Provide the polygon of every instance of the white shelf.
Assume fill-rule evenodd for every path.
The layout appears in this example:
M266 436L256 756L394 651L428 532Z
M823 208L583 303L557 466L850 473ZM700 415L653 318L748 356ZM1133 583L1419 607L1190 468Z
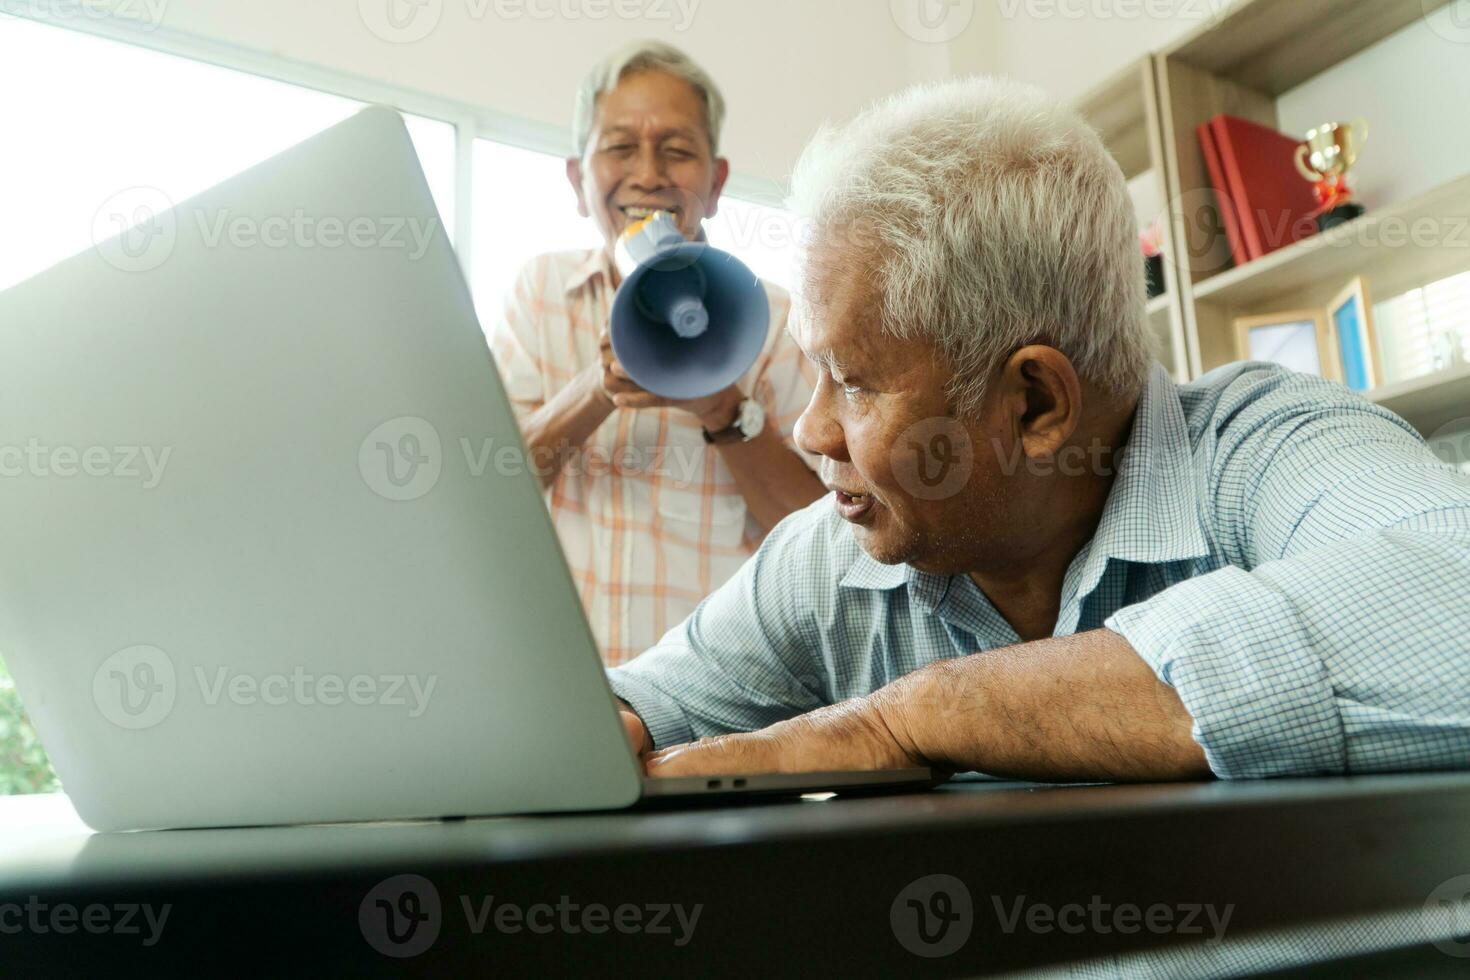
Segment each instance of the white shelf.
M1470 365L1462 365L1451 369L1377 388L1367 393L1369 399L1406 419L1427 437L1453 420L1470 419Z
M1401 203L1372 211L1362 217L1195 284L1194 299L1234 309L1253 307L1282 294L1293 293L1318 283L1335 290L1356 275L1368 275L1371 285L1395 286L1404 282L1421 283L1470 268L1470 174Z

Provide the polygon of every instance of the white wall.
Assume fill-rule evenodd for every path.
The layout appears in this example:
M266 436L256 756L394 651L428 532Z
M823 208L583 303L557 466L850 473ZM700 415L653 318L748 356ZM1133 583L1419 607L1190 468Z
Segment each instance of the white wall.
M847 117L870 100L921 78L941 76L949 66L946 46L916 41L898 27L887 0L422 0L424 20L413 22L407 36L438 20L423 38L396 44L377 35L366 24L370 20L382 27L386 0L172 0L165 5L160 33L199 38L386 82L566 130L576 83L587 67L618 44L647 36L679 45L704 64L722 86L730 106L724 149L739 173L783 183L807 138L823 119ZM618 11L642 10L645 16L628 19Z
M1198 28L1229 7L1234 0L419 0L422 19L411 22L408 42L383 39L385 0L90 0L92 5L161 12L159 36L177 36L389 83L527 121L544 149L565 149L575 82L588 65L620 43L642 37L659 37L681 46L706 65L725 90L730 106L724 147L742 181L783 185L805 140L824 119L844 119L872 100L916 81L974 72L1006 74L1041 85L1060 98L1073 98L1124 66ZM1470 127L1447 123L1438 115L1470 91L1470 28L1463 11L1451 5L1287 95L1280 102L1282 125L1295 134L1330 118L1370 117L1374 130L1357 175L1360 192L1370 207L1416 193L1470 168ZM39 2L41 9L66 10L67 4Z
M1303 134L1326 121L1347 121L1361 115L1370 122L1370 135L1352 179L1363 202L1370 208L1413 196L1470 171L1470 123L1466 116L1470 89L1470 24L1456 28L1456 7L1442 8L1426 22L1418 22L1285 95L1278 103L1279 120L1284 131Z
M1279 121L1284 132L1303 135L1321 122L1367 117L1373 130L1354 178L1362 200L1371 207L1412 196L1470 171L1470 126L1465 125L1464 104L1470 89L1470 23L1466 23L1466 0L1459 0L1287 93L1279 100ZM1231 5L1225 0L978 0L985 5L984 40L956 39L954 67L961 70L992 70L1038 84L1062 98L1074 98L1133 61L1196 30Z

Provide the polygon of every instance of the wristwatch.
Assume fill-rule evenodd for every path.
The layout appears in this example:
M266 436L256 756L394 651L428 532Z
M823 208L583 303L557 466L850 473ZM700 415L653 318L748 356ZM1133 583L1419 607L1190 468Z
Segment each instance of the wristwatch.
M747 398L740 403L735 421L729 426L717 432L702 430L704 441L709 444L726 444L740 442L748 442L759 436L765 427L766 417L765 411L761 403L753 399Z

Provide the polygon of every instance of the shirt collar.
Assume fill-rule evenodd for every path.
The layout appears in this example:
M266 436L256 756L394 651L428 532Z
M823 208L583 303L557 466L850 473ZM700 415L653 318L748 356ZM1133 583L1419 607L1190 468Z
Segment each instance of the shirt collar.
M586 257L574 267L565 283L565 293L569 295L581 289L597 276L602 276L604 283L613 283L613 266L611 257L605 248L597 248L589 251Z
M859 547L856 558L840 582L840 586L879 591L890 590L902 586L919 574L914 568L905 564L888 565L875 560ZM852 533L849 527L847 533Z
M1089 551L1092 557L1102 556L1141 563L1157 564L1206 556L1211 548L1200 521L1191 439L1179 395L1179 389L1161 365L1154 365L1136 410L1131 435L1119 458L1117 474Z
M1163 563L1201 557L1209 553L1209 544L1199 520L1191 459L1190 436L1176 386L1162 366L1154 365L1136 410L1130 438L1119 458L1117 474L1094 537L1087 547L1078 591L1085 595L1097 586L1109 558L1142 563ZM879 591L890 590L919 579L922 574L908 565L884 565L860 549L855 560L841 580L841 586Z

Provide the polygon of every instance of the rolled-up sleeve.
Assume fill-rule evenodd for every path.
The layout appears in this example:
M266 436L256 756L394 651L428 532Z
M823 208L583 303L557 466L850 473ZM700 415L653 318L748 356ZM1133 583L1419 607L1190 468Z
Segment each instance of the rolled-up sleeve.
M1460 768L1470 767L1470 479L1434 458L1405 422L1343 391L1283 374L1251 382L1263 387L1217 409L1220 427L1207 435L1212 529L1231 566L1178 584L1139 604L1123 608L1106 621L1172 686L1194 719L1194 734L1216 775L1228 778Z
M607 671L614 693L636 710L658 748L713 735L755 730L827 704L828 676L821 663L821 644L810 614L816 604L810 590L828 577L817 504L794 514L777 526L737 574L704 600L689 618L668 632L656 646L627 664Z

